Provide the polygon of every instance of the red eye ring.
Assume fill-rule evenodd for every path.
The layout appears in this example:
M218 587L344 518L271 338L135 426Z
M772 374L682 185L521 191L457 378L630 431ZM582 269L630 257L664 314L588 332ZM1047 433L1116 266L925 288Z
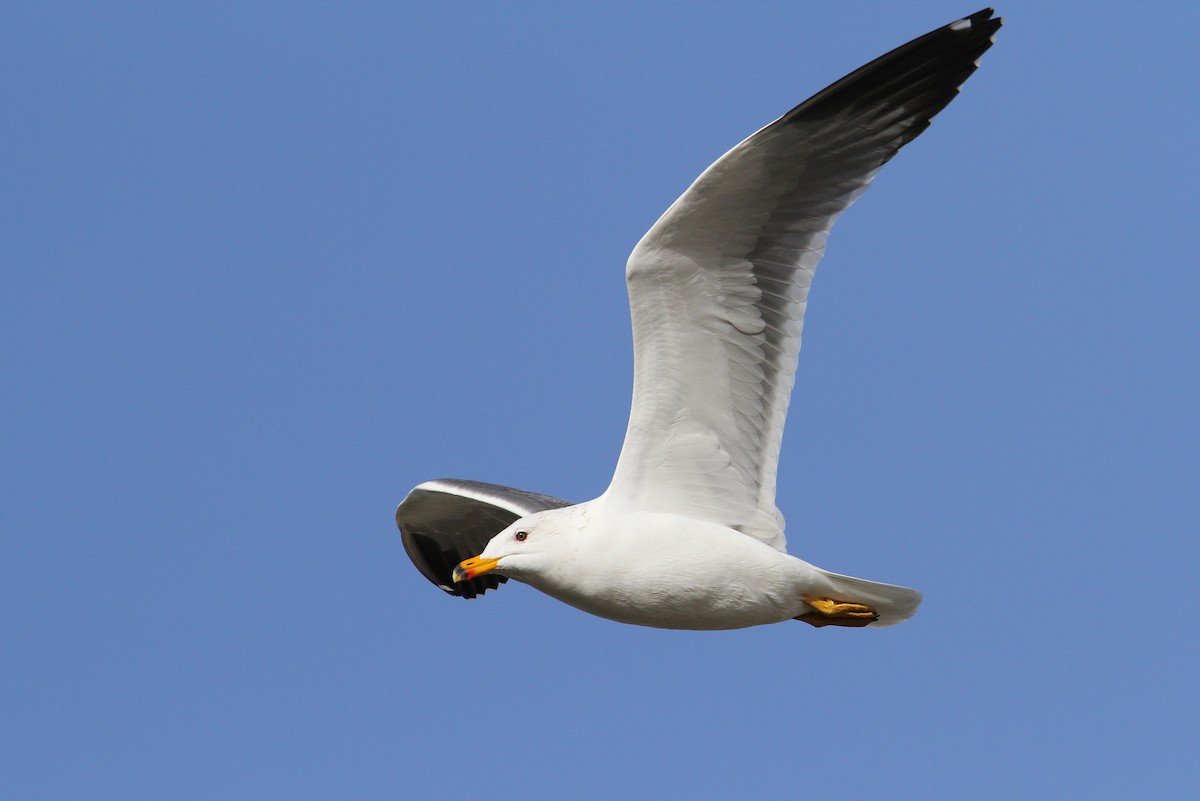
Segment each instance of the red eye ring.
M525 541L529 537L528 532L523 531L519 531L515 533L514 537L516 541L521 542Z

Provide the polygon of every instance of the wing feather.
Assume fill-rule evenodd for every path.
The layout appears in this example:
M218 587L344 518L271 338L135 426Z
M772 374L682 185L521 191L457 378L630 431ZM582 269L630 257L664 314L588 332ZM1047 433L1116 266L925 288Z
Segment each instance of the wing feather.
M451 576L454 567L460 562L481 552L490 539L520 518L548 509L570 506L571 502L548 496L494 484L458 479L440 479L422 483L412 490L397 508L395 516L406 552L419 571L434 584L451 595L472 598L505 582L507 578L493 573L455 584Z
M775 505L775 476L785 417L793 384L808 291L834 220L865 190L877 171L955 97L1002 22L987 9L908 43L839 80L736 146L710 166L654 225L633 250L627 268L635 351L634 397L626 439L607 496L635 508L685 514L734 527L784 550L783 521Z

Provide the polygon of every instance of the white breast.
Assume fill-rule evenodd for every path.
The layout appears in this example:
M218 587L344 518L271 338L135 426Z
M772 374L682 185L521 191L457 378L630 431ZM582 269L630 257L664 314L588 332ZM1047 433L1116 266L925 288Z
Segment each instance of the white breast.
M620 622L674 629L730 629L783 621L806 610L801 597L820 577L820 573L804 562L730 528L665 513L608 513L598 504L592 508L586 527L575 534L571 558L543 576L521 578L536 588L583 611Z

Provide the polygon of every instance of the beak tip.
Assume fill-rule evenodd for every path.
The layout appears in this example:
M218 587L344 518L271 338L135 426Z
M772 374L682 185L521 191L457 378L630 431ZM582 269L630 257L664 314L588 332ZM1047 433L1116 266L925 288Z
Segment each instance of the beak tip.
M477 556L459 563L453 570L451 576L453 582L458 583L469 580L491 571L496 568L499 560Z

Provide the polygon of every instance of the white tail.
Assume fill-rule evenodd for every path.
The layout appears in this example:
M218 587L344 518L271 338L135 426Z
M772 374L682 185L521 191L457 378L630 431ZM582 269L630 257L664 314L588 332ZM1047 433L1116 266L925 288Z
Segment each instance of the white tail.
M834 587L835 591L831 596L833 600L866 604L872 607L879 615L879 619L869 625L875 627L891 626L903 622L914 615L922 600L922 594L917 590L900 586L871 581L821 570L824 575Z

